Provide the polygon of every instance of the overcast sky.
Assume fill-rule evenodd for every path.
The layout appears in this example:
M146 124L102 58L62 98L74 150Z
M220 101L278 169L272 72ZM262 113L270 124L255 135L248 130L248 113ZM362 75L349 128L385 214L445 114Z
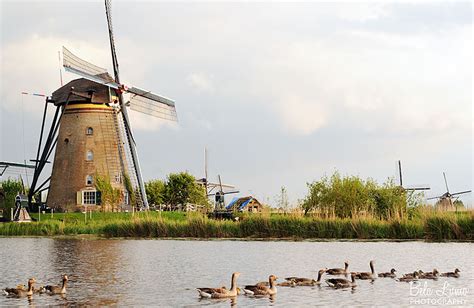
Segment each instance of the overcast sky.
M204 148L208 147L210 180L216 180L219 173L225 183L235 184L243 195L252 194L272 204L282 185L287 187L292 203L306 194L306 184L336 170L343 174L371 177L380 183L396 175L396 160L402 159L405 184L430 184L429 197L445 192L442 172L446 171L451 192L472 189L473 159L472 6L470 2L448 1L425 2L409 1L386 4L374 3L254 3L250 2L218 3L211 2L113 1L113 21L122 81L170 97L176 101L179 123L175 124L153 119L132 112L132 123L145 180L165 177L169 172L188 171L198 177L204 176ZM58 52L63 45L79 56L111 71L110 50L103 2L35 1L1 1L1 143L0 160L21 161L35 156L43 106L43 99L19 95L23 91L50 94L59 86ZM66 81L76 78L71 73L64 73ZM462 199L471 205L472 194Z

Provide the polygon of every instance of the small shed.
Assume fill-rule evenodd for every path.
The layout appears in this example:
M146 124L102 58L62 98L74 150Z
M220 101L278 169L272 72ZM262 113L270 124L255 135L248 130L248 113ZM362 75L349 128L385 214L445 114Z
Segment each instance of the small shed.
M251 196L246 196L248 197L234 198L226 207L227 210L243 212L249 212L258 213L262 211L263 207L263 205L255 198Z

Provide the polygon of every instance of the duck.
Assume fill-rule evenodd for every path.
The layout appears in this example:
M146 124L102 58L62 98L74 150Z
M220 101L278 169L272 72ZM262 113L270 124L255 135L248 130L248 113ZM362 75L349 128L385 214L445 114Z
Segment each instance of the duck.
M420 275L419 274L417 271L413 271L415 272L409 274L405 274L404 276L399 278L397 281L402 282L408 282L417 281Z
M356 287L356 284L355 279L356 275L355 273L351 273L351 279L350 281L346 279L340 278L335 278L327 279L325 280L327 284L331 287L336 289L341 288Z
M443 277L450 277L459 278L460 276L459 272L460 273L461 271L457 268L453 271L455 272L451 272L441 273L440 276Z
M239 288L237 286L237 280L240 275L240 273L235 271L232 275L231 280L231 289L229 290L224 286L220 288L197 288L198 293L199 291L199 296L202 298L223 298L236 297L240 292L239 293Z
M243 290L244 290L245 294L258 296L267 295L273 295L277 293L277 290L275 282L275 281L279 278L274 275L270 275L269 278L269 286L265 286L265 285L259 283L254 285L249 285L245 286Z
M349 262L347 261L344 262L345 266L343 270L343 268L335 268L327 269L326 272L327 275L345 275L349 273L348 269L349 265Z
M379 272L378 277L389 278L396 278L396 270L392 268L390 271L390 272L380 273Z
M369 264L370 268L371 268L371 272L354 272L355 276L357 279L366 280L371 279L375 279L378 277L375 271L374 266L374 262L372 259Z
M43 287L45 292L52 295L57 294L66 294L66 288L68 280L68 276L67 275L63 275L62 280L62 284L61 286L57 285L55 286L47 285Z
M439 276L439 273L437 269L435 269L431 272L423 273L420 277L420 279L428 279L437 280Z
M16 287L18 288L8 288L4 289L4 291L5 295L10 296L22 297L27 296L32 296L33 294L33 287L36 281L35 278L30 278L28 281L28 289L25 289L23 285L19 286Z

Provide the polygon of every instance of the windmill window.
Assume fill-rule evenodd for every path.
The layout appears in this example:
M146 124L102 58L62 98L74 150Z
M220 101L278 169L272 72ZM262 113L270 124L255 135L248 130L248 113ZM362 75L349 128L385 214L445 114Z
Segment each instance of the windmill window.
M88 161L92 161L93 159L93 152L89 150L88 152L87 150L86 159Z
M64 141L67 145L69 143L69 139L67 138L65 138Z
M82 191L82 204L85 205L95 205L96 203L97 192L95 191Z
M92 127L88 127L86 131L86 135L93 135L93 128Z
M92 185L93 183L93 177L91 175L87 175L86 180L86 185Z

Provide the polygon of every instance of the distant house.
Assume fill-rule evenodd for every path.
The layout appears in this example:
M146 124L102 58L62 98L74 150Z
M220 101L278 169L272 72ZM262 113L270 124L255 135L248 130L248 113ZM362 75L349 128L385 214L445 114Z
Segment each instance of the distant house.
M257 213L262 211L263 207L263 205L255 198L251 196L246 196L248 197L234 198L226 207L227 211L228 210L244 212L250 212Z

